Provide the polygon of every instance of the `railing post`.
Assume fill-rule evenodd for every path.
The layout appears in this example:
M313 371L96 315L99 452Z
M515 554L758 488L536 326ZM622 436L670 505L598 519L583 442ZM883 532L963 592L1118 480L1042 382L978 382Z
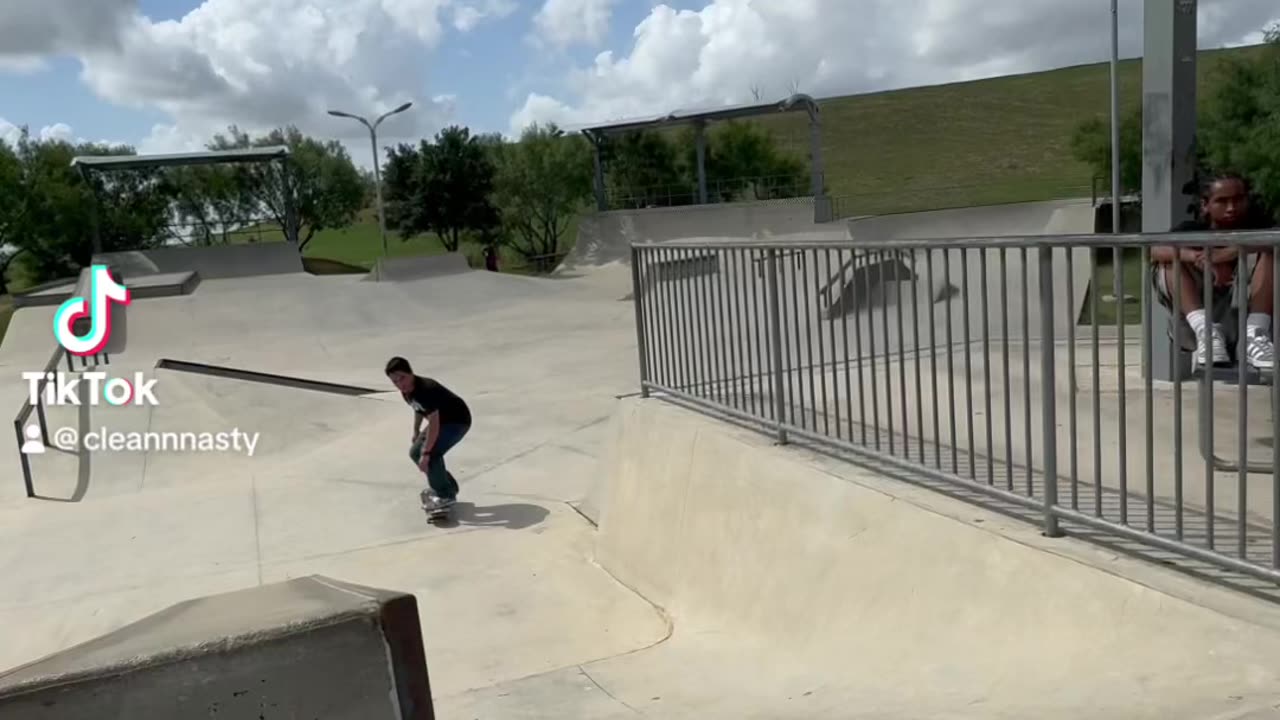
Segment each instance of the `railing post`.
M47 446L50 444L47 422L43 405L43 386L37 396L36 409L43 443Z
M26 453L22 452L22 447L26 441L23 424L21 420L15 419L14 423L15 431L27 498L32 498L35 496L29 459Z
M649 398L650 390L648 384L650 380L647 353L647 341L643 320L642 297L643 291L641 282L640 263L641 253L637 246L631 245L631 269L633 288L633 303L635 311L635 318L639 364L640 390L642 398Z
M1049 537L1058 537L1062 536L1055 510L1058 503L1057 441L1058 433L1056 425L1056 346L1054 340L1054 290L1053 249L1050 245L1038 248L1039 274L1041 340L1042 412L1044 459L1044 487L1043 492L1044 534ZM1023 352L1030 352L1030 338L1025 338L1026 347ZM1033 468L1028 466L1028 472L1033 473ZM1070 247L1067 258L1070 263Z
M777 440L779 444L785 444L789 441L785 425L785 413L786 397L783 389L784 375L782 360L782 339L779 296L777 250L771 247L767 252L766 272L767 276L767 296L766 300L768 315L772 372L772 393L774 400Z

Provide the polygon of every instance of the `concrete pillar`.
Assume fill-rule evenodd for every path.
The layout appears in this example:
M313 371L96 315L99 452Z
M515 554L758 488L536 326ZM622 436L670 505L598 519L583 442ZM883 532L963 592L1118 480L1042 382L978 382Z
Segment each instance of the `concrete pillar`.
M1197 194L1195 187L1195 164L1197 45L1197 0L1146 0L1144 6L1142 232L1166 232L1193 215ZM1169 332L1174 319L1162 305L1152 302L1152 379L1172 381L1176 374L1184 378L1190 376L1190 355L1184 352L1170 353Z

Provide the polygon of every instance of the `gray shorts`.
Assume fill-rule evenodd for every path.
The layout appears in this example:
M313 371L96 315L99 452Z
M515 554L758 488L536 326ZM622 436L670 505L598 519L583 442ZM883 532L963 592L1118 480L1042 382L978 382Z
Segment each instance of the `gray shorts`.
M1183 350L1192 351L1196 348L1196 339L1193 331L1183 314L1176 309L1171 290L1166 281L1166 267L1171 273L1173 265L1153 264L1152 281L1155 296L1160 303L1171 312L1172 318L1169 333L1170 337L1177 339ZM1236 301L1237 288L1235 282L1225 287L1216 287L1211 290L1211 303L1205 310L1210 321L1221 326L1229 346L1235 345L1239 307ZM1251 282L1259 262L1259 255L1255 253L1245 254L1246 290L1245 306L1247 307L1247 287ZM1204 284L1203 271L1192 273L1198 297L1203 298ZM1187 263L1182 263L1184 270L1189 269Z

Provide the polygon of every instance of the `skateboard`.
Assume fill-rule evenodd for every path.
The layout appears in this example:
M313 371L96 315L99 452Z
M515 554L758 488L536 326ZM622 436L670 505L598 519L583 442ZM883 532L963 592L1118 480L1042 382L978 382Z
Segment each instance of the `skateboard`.
M434 525L449 519L456 505L454 505L441 509L430 510L426 508L427 495L427 491L424 491L421 496L421 500L423 505L423 510L427 513L428 521ZM456 486L457 482L450 471L449 478Z

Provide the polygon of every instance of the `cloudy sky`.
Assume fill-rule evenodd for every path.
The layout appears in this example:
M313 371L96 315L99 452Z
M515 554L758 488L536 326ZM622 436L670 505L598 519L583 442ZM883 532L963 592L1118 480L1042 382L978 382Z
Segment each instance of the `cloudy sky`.
M747 101L755 87L768 99L784 97L792 86L818 97L1023 72L1107 59L1109 0L239 0L4 0L0 22L0 136L11 135L18 124L46 136L131 143L143 152L195 150L231 123L253 131L291 123L312 134L343 139L360 165L370 164L367 136L355 122L328 117L328 108L373 115L412 100L413 109L388 121L380 131L381 144L415 140L454 122L482 131L516 132L531 120L575 124ZM1259 42L1262 28L1280 20L1280 5L1273 0L1200 0L1199 43L1204 48ZM1122 54L1141 54L1141 0L1121 0Z

